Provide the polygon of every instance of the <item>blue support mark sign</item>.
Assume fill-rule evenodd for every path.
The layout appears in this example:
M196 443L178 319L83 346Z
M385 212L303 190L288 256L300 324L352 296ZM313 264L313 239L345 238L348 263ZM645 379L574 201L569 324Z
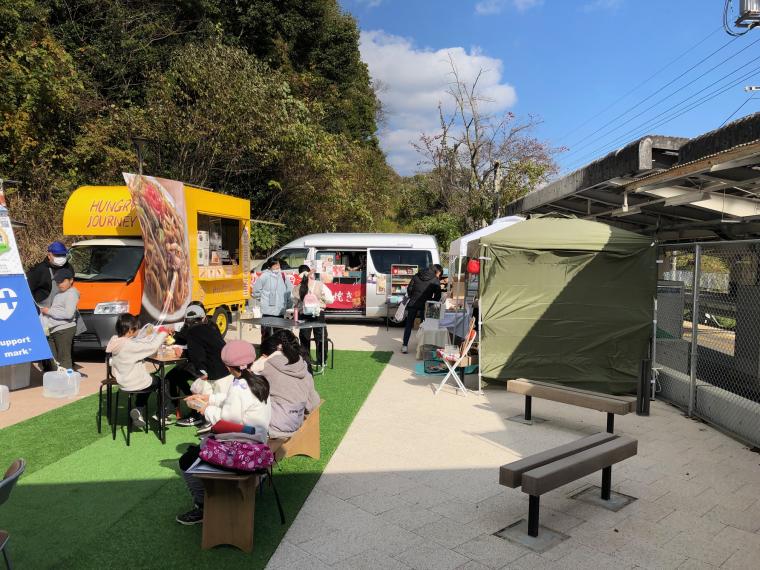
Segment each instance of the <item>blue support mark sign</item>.
M41 325L34 301L26 279L23 274L0 276L0 366L50 359L52 355Z

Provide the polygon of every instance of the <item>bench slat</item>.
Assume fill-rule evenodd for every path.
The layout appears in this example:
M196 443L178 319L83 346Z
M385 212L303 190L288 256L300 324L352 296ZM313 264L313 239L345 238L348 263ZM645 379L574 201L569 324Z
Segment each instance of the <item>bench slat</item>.
M531 495L540 495L618 462L633 456L637 454L637 440L624 436L618 436L613 440L547 464L522 474L522 491Z
M624 415L635 411L636 400L632 397L608 395L567 387L522 379L507 381L507 390L511 392L577 406L620 415Z
M513 489L521 485L522 474L552 462L569 456L612 440L618 438L614 434L604 433L598 433L593 435L573 441L567 444L550 449L510 463L500 467L499 483Z

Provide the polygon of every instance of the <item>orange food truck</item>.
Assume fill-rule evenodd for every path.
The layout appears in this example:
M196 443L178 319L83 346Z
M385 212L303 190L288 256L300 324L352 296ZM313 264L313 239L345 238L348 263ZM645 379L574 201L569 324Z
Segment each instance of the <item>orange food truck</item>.
M76 272L76 287L81 293L79 309L88 330L74 339L76 348L103 348L114 333L117 316L126 312L141 316L141 322L180 322L188 304L201 302L224 336L227 331L232 312L242 307L249 296L250 249L250 201L185 185L179 182L127 174L130 186L83 186L73 192L66 205L63 217L64 235L88 238L72 244L69 260Z

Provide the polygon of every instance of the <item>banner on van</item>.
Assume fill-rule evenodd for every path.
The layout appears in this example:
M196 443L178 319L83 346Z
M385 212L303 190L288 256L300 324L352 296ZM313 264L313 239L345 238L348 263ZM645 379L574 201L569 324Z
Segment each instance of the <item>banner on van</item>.
M139 219L145 250L145 284L142 302L143 307L150 317L161 322L176 322L183 319L185 310L191 300L192 282L184 186L182 182L134 174L122 173L126 182Z
M325 284L333 294L334 302L326 307L333 309L359 309L363 307L365 303L365 287L360 283L352 284L334 283Z

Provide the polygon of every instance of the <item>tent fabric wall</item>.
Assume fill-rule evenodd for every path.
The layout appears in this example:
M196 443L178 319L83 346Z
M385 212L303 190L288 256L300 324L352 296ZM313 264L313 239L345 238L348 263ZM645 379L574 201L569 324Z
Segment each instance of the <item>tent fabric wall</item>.
M528 378L612 394L635 393L642 359L646 357L651 329L656 280L656 250L650 238L592 221L573 219L540 218L526 221L480 239L481 255L487 258L481 269L480 302L482 320L480 365L483 377L493 379Z

